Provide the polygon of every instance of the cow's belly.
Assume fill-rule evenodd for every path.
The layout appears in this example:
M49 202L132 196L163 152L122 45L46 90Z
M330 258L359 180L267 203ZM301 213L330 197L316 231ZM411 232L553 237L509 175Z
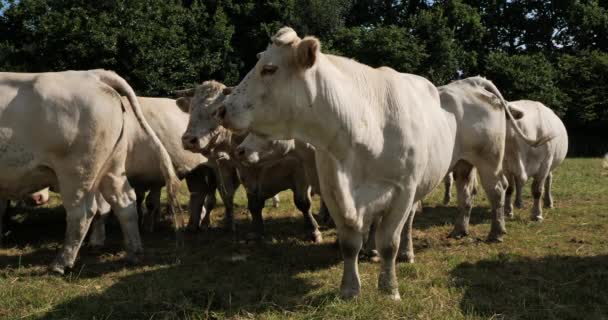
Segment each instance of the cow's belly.
M11 199L19 199L32 193L49 186L57 187L56 178L54 173L50 168L34 164L33 160L20 166L15 165L14 159L9 159L4 155L0 155L0 198Z
M9 130L5 128L0 128L0 196L7 198L18 198L39 190L51 185L55 185L55 176L52 170L40 164L40 156L33 151L27 148L21 143L16 143L10 134L3 134L2 129Z
M129 173L127 177L130 185L136 189L143 189L147 190L154 187L160 187L164 186L165 182L162 176L153 174L149 175L133 175Z

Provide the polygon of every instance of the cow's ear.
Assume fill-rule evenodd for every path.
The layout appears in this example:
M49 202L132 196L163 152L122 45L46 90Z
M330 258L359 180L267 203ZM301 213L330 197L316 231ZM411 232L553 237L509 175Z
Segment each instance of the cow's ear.
M187 97L181 97L176 100L177 107L178 106L183 112L188 113L189 113L190 109L190 106L191 98Z
M320 43L318 39L313 37L306 37L297 44L297 49L296 57L298 65L303 68L307 69L313 66L317 59L320 52Z
M517 107L510 104L508 106L509 110L513 116L515 120L518 120L523 118L525 114L524 110L521 110L523 109Z

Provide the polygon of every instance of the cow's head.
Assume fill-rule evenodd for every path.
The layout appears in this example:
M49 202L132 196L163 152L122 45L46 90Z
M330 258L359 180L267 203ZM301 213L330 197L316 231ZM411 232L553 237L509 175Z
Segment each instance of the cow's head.
M298 121L300 115L310 109L316 90L316 83L312 77L320 55L320 42L315 38L309 36L301 40L293 29L284 26L271 39L271 43L266 50L258 54L258 62L254 67L224 101L224 107L217 114L226 128L238 131L250 130L264 134L276 139L293 138L291 131L294 123Z
M182 142L184 149L196 152L207 153L207 148L213 139L217 138L221 130L220 123L213 115L221 105L225 97L223 93L227 86L215 81L206 81L195 88L177 91L174 93L179 97L176 102L181 110L190 114L189 122L186 131L182 137Z
M241 144L236 148L235 152L238 159L245 164L255 164L271 162L280 160L288 153L295 148L295 144L294 140L273 140L265 138L253 133L249 133Z

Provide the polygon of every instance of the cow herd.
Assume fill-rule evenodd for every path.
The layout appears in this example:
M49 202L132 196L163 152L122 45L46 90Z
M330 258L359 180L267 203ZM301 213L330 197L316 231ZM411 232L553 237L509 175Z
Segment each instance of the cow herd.
M444 203L451 201L451 184L455 183L459 211L450 237L467 237L472 206L479 182L491 205L492 219L488 241L500 242L506 233L505 218L513 216L512 194L515 190L515 207L522 206L522 189L528 178L532 178L532 220L543 220L542 209L552 207L552 172L565 158L568 146L567 132L561 120L542 103L526 100L507 102L491 81L481 77L467 78L439 87L419 76L397 72L389 67L373 68L347 58L322 53L320 41L313 37L300 38L293 29L285 27L276 32L266 50L258 54L258 62L236 87L228 87L216 81L207 81L194 88L176 91L177 100L137 97L125 80L111 71L99 70L30 74L20 73L0 73L0 198L14 200L27 199L39 204L49 197L35 191L48 188L61 194L67 223L64 245L50 267L59 274L74 265L79 249L90 229L89 244L102 246L105 238L105 218L111 210L121 223L128 259L137 262L142 252L139 227L153 229L160 216L160 188L166 186L171 211L176 212L179 179L185 179L190 193L188 229L195 231L208 226L217 189L225 205L224 228L234 232L233 201L237 187L244 185L255 232L246 236L260 240L265 234L262 213L265 202L284 190L293 190L294 204L303 215L310 241L323 242L319 226L311 210L311 194L320 194L322 206L317 217L336 226L344 267L340 291L343 298L356 297L360 291L358 260L361 249L377 254L381 262L378 289L392 299L400 299L395 267L398 255L413 263L412 222L422 200L443 180L446 187ZM8 204L5 199L0 204L0 219ZM0 220L0 242L3 232Z

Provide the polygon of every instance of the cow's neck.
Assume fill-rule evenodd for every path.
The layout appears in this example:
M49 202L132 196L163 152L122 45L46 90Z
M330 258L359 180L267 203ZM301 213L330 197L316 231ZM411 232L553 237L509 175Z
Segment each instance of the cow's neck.
M383 136L378 120L380 115L374 113L382 113L382 110L374 110L373 108L378 106L378 102L372 100L379 95L366 86L365 79L360 78L363 74L344 70L343 66L337 67L332 61L321 55L316 70L310 70L314 74L306 81L314 81L316 91L312 93L312 102L310 108L301 108L303 114L297 116L298 121L294 121L294 131L296 138L309 143L327 152L339 160L344 158L356 148L375 153L380 153L383 142L379 141Z

